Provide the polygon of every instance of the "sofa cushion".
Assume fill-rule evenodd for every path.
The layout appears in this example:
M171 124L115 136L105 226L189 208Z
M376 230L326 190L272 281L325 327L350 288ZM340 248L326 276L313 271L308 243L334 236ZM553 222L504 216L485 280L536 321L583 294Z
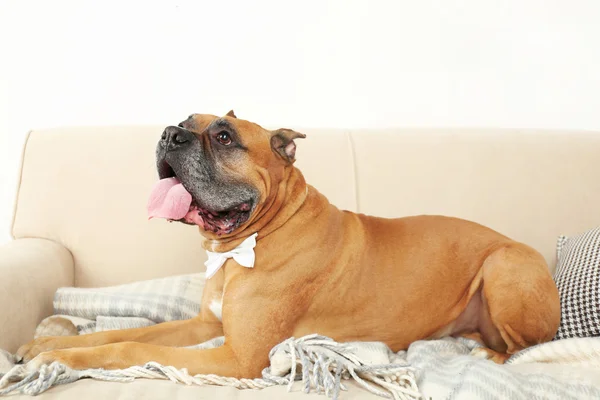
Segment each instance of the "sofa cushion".
M168 381L140 379L128 383L106 382L86 379L64 385L57 386L39 395L35 399L49 400L109 399L113 400L132 399L143 399L147 400L158 399L201 400L199 399L244 400L271 399L301 400L314 399L328 399L323 394L319 395L311 391L312 396L308 397L302 390L302 383L297 382L289 394L285 386L277 386L259 390L241 390L231 387L209 386L189 386ZM380 398L361 388L351 381L347 381L343 383L348 386L349 391L341 393L340 397L345 400L374 399ZM14 400L31 400L32 396L19 395L10 397Z
M561 323L555 339L561 339L575 337L583 337L600 336L600 226L577 236L570 237L564 236L559 237L557 245L557 267L555 278L559 291L561 304Z

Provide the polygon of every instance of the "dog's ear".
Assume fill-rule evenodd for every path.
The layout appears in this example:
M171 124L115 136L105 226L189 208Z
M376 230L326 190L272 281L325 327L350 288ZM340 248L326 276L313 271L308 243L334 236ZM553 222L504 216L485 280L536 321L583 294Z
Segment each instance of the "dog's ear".
M234 112L235 111L231 110L226 114L226 116L234 118L238 118L237 117Z
M274 152L280 156L286 161L291 164L295 161L296 143L295 145L294 139L301 138L305 138L307 135L294 131L294 130L282 128L272 132L271 137L271 146Z

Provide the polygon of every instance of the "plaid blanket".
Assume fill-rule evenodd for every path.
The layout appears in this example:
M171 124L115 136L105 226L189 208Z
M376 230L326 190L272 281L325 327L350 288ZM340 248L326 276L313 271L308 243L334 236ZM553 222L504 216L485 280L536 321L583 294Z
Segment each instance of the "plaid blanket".
M417 369L417 380L419 388L426 398L439 399L487 399L491 400L508 399L515 400L548 399L565 400L600 399L600 338L583 338L559 340L535 346L524 350L514 355L503 365L480 359L471 355L471 351L479 346L475 341L459 338L446 338L439 340L414 342L409 348L405 357L409 365Z
M83 334L108 330L124 329L147 326L167 321L189 319L198 315L205 278L205 273L197 273L144 281L103 288L79 288L67 287L58 289L53 299L54 315L43 320L36 330L35 337Z

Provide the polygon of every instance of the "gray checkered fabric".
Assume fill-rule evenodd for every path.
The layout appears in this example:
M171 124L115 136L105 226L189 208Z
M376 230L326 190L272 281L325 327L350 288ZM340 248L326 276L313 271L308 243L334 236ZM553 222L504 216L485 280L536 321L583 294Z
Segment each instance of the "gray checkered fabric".
M78 321L73 321L81 334L110 329L123 329L176 320L190 319L199 313L201 300L205 279L205 273L197 273L137 282L117 286L98 288L82 288L66 287L58 289L54 297L53 305L55 314L76 317Z
M570 237L563 236L559 237L557 245L557 269L555 275L555 281L559 290L561 305L561 323L555 339L563 339L567 338L600 336L600 226L578 236Z

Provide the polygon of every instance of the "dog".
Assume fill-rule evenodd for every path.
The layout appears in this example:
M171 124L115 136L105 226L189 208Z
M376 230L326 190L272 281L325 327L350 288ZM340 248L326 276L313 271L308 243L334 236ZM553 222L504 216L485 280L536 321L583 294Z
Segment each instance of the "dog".
M203 294L200 314L193 319L163 323L150 327L94 333L78 336L39 338L21 347L17 354L33 368L56 361L75 369L99 368L118 369L153 361L186 369L192 374L212 374L241 378L256 378L269 363L269 350L288 337L317 333L341 341L384 341L394 352L407 348L413 341L463 335L483 344L474 354L501 363L518 350L553 339L560 321L559 295L545 260L536 250L477 223L450 217L421 215L395 219L386 219L339 210L312 186L308 185L299 169L294 166L297 140L306 136L291 129L270 130L236 117L232 110L223 117L195 113L177 126L166 127L158 143L156 152L159 181L148 204L151 215L197 226L202 236L202 247L209 253L210 271ZM224 334L225 345L209 349L184 348Z

